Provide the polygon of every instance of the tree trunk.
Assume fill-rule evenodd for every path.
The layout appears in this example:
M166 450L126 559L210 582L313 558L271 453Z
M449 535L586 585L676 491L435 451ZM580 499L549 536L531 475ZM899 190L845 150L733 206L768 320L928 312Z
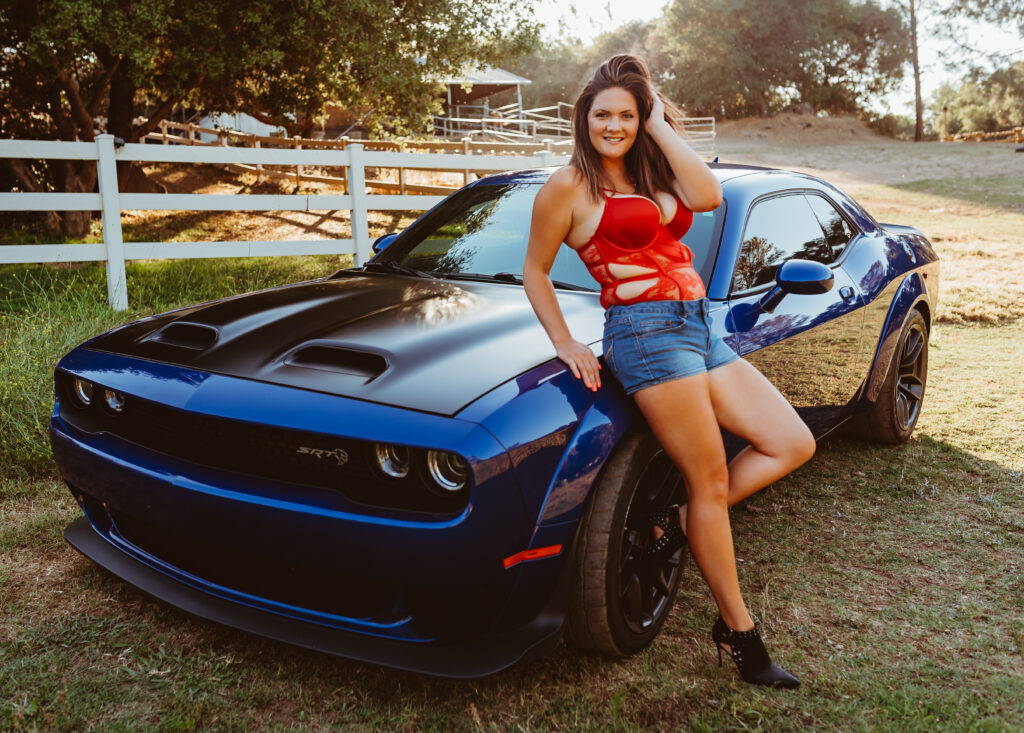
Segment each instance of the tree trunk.
M131 61L122 57L110 80L107 132L127 143L139 142L138 131L133 124L135 108L136 86L131 78ZM137 193L166 193L166 188L148 178L139 163L126 161L117 163L118 183L119 191Z
M919 60L919 54L918 33L916 11L916 0L909 0L909 8L912 54L912 59L915 95L915 126L914 141L923 141L923 104L921 92L921 72Z

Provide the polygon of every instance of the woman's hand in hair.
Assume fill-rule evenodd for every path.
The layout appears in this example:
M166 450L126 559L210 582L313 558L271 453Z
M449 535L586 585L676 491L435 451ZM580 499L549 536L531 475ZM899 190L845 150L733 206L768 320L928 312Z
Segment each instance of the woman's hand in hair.
M660 123L666 123L665 108L662 98L653 85L648 85L652 99L652 103L650 115L645 122L645 129L649 134L653 134Z

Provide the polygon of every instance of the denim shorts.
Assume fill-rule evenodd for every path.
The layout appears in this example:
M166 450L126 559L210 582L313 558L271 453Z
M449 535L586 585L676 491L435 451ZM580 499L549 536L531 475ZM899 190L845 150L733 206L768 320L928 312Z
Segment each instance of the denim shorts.
M706 298L686 301L652 301L626 305L611 306L606 312L603 345L605 362L628 394L662 383L712 370L739 358L732 348L710 330L709 303Z

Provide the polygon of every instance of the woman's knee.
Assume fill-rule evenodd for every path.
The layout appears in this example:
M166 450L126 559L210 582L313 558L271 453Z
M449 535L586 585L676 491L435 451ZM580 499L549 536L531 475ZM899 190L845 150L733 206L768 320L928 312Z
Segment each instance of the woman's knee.
M691 504L700 503L720 504L726 506L728 502L729 486L729 477L727 465L723 463L719 466L711 467L701 472L700 476L691 477L687 475L687 488L688 500Z
M815 455L817 444L815 439L809 428L801 420L800 428L794 438L790 448L795 467L802 465L811 459Z

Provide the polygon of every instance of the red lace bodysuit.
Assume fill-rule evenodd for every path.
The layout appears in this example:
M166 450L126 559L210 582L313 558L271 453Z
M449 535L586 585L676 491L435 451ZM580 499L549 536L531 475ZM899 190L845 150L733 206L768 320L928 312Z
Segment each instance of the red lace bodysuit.
M705 296L704 285L692 264L692 251L679 240L690 228L694 214L676 197L678 207L673 219L666 225L661 225L661 210L648 198L633 195L619 196L606 197L605 206L597 229L592 239L576 251L601 287L601 302L603 307L659 300L694 300ZM612 275L611 265L633 266L634 272L623 276Z

